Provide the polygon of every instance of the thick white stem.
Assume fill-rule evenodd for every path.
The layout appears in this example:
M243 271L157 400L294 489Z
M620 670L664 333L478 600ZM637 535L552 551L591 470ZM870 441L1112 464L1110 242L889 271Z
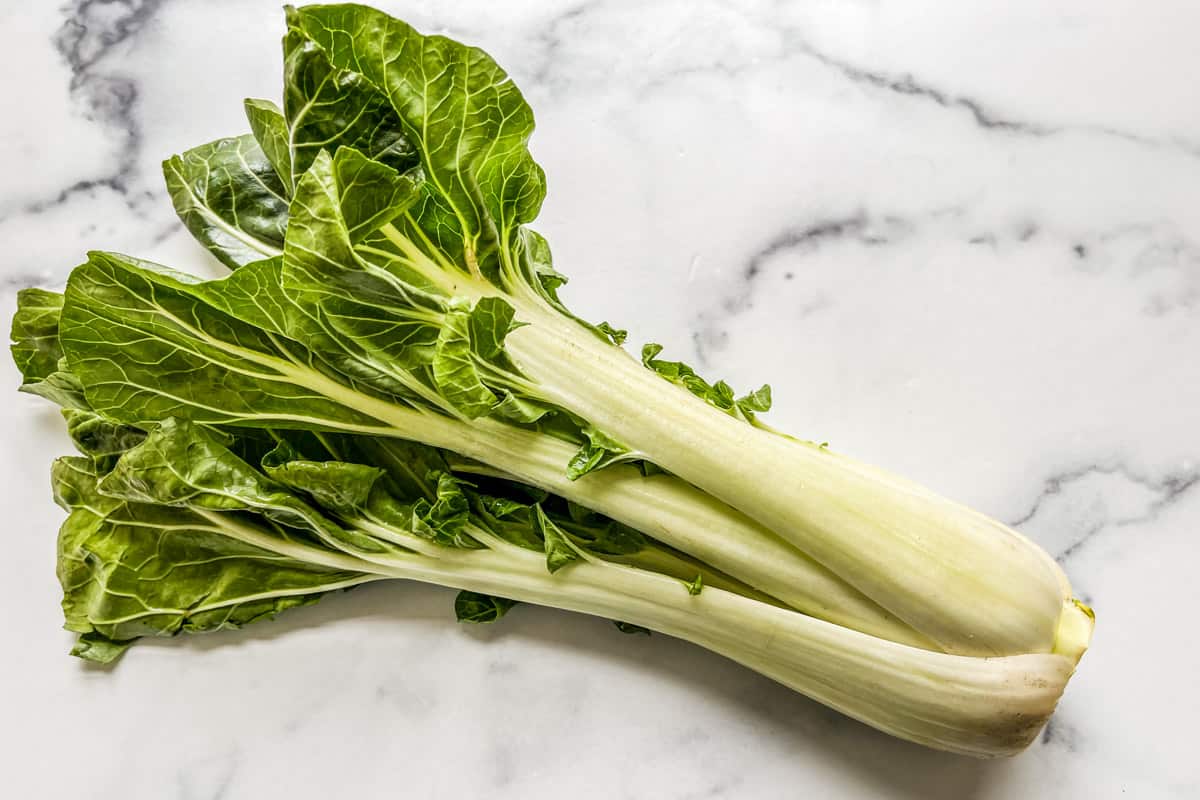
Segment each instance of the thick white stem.
M323 376L311 376L305 383L335 400L391 425L393 434L448 450L492 466L511 476L609 516L690 555L803 612L851 628L902 643L936 649L936 645L837 576L757 522L681 480L667 475L644 476L633 466L616 465L570 481L565 468L576 448L555 438L488 419L467 422L408 409L363 395Z
M757 520L950 652L978 655L1051 652L1065 595L1062 583L1040 549L1011 529L962 506L896 480L883 480L881 470L849 468L842 459L736 420L641 366L623 351L602 342L575 323L548 309L522 306L519 317L529 323L509 334L505 348L524 374L538 382L541 396L579 415L665 469Z
M711 587L692 597L676 579L610 563L581 561L550 575L541 556L509 546L494 550L450 551L436 560L415 554L394 556L387 563L361 562L357 568L375 574L421 581L634 623L703 646L882 731L935 748L981 757L1013 755L1031 742L1054 709L1074 668L1075 660L1055 654L1030 654L997 658L977 658L939 653L890 642ZM227 528L230 535L293 557L340 568L352 568L353 559L296 543L277 542L223 514L204 512L210 520Z

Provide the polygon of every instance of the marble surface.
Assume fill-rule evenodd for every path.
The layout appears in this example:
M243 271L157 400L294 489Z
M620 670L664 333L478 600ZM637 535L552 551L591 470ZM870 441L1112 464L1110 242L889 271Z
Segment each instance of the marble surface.
M524 607L488 631L454 625L449 591L413 585L371 586L245 631L138 646L115 671L91 669L66 655L53 570L53 536L61 517L47 492L47 461L67 447L54 412L35 398L0 393L4 438L0 471L7 527L0 604L4 636L2 757L7 797L236 799L273 797L624 798L1180 798L1200 796L1193 721L1200 715L1200 646L1194 623L1200 538L1200 99L1196 92L1200 7L1191 2L707 2L393 2L379 4L422 27L483 45L516 77L539 117L532 150L548 172L550 193L540 223L572 281L565 296L582 315L613 320L740 387L769 379L777 393L773 423L909 475L1019 527L1055 554L1099 615L1094 642L1048 730L1025 755L987 764L929 751L881 736L713 655L665 637L625 638L603 621ZM279 4L246 0L97 0L36 4L6 0L0 8L4 110L0 119L0 303L7 318L19 286L56 286L89 247L123 250L203 272L215 267L174 220L157 169L165 155L244 128L241 97L278 95ZM18 380L7 360L0 369L7 386Z

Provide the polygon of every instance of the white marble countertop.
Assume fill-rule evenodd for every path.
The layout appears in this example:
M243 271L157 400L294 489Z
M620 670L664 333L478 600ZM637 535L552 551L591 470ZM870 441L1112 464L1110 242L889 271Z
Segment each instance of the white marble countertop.
M1194 722L1200 714L1200 640L1192 620L1200 587L1200 94L1199 6L1190 2L699 2L388 2L377 3L422 28L483 45L515 76L539 117L532 150L547 170L550 192L540 223L571 282L565 297L584 316L610 319L739 387L769 380L776 390L775 424L911 476L1017 526L1055 554L1099 615L1094 642L1046 734L1018 759L982 763L890 740L711 654L662 636L625 638L603 621L523 606L490 630L455 625L449 591L404 584L368 587L240 632L139 645L111 672L68 658L52 564L59 514L47 489L48 460L67 449L55 412L35 397L0 393L5 441L0 466L7 530L1 591L4 794L32 798L626 798L1196 798L1200 793ZM5 0L0 16L4 111L0 115L0 305L9 316L17 287L58 284L89 246L120 250L204 271L212 266L173 218L157 169L165 155L244 128L242 96L278 96L281 17L276 0L81 0L36 5ZM14 388L17 373L5 359L0 374Z

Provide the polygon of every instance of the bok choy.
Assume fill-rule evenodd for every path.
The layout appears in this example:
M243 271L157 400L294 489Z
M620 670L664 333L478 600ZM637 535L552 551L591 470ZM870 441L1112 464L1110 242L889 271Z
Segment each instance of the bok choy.
M1029 540L993 520L874 467L774 431L758 418L772 403L768 386L741 395L646 346L637 360L624 351L625 331L582 321L563 304L547 241L530 227L545 195L545 177L527 149L534 117L514 83L486 54L361 6L288 8L282 107L260 99L245 102L251 133L203 145L163 163L170 196L184 224L232 273L207 282L117 253L93 252L72 274L64 294L26 290L14 319L13 352L28 390L62 405L81 455L55 462L55 495L70 514L58 542L68 628L80 634L78 654L109 661L137 637L241 625L339 589L386 578L416 579L463 589L455 608L465 621L492 621L521 601L595 614L699 643L878 728L935 747L978 755L1012 754L1027 744L1048 718L1090 639L1092 619L1053 560Z

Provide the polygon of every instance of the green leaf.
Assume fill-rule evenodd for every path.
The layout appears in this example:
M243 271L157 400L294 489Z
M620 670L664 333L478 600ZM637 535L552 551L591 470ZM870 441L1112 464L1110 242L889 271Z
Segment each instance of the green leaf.
M554 407L507 391L503 391L500 401L491 409L490 416L521 424L532 424L555 412Z
M344 146L337 149L333 161L332 170L338 193L338 206L351 242L358 242L407 210L418 198L419 186L413 178L399 173L391 167L369 158L357 150Z
M178 215L190 232L224 264L232 269L281 253L288 216L287 191L253 135L220 139L169 158L163 164L163 171L169 193Z
M628 448L592 426L588 425L580 431L586 440L567 465L567 475L569 479L576 480L586 474L595 470L624 459L630 452Z
M276 523L307 531L324 545L352 554L389 552L393 547L365 534L336 525L280 484L272 481L228 450L228 441L212 430L183 420L166 419L152 429L143 443L123 454L112 470L99 481L96 488L101 494L129 502L183 507L212 512L250 511Z
M297 11L287 9L289 30L284 40L284 114L288 131L291 168L289 175L293 185L311 165L321 150L335 151L342 146L351 147L402 173L420 167L420 158L406 138L399 118L387 97L355 70L333 67L322 48L303 34L297 27Z
M738 418L748 421L752 420L755 413L768 411L771 405L771 388L765 384L759 389L737 399L732 388L723 379L711 384L696 374L692 368L683 362L662 360L655 358L664 349L659 343L649 343L643 346L641 357L643 365L670 381L686 389L715 407Z
M314 361L313 355L257 326L246 324L197 298L206 291L219 293L221 287L201 283L117 254L91 253L88 262L71 273L62 314L60 334L68 365L85 387L89 407L114 421L144 428L172 416L205 423L243 425L281 424L292 427L375 426L378 422L309 388L321 373L302 364Z
M543 541L546 555L548 571L553 574L569 564L580 559L581 555L571 542L567 534L546 515L540 505L534 505L532 521L536 531Z
M766 412L770 410L772 404L771 387L765 384L757 390L751 392L737 400L737 404L744 414L749 415Z
M277 105L269 100L253 99L244 100L244 109L253 134L260 148L276 173L287 196L291 195L293 183L292 178L291 148L290 135L286 119Z
M80 634L70 652L71 655L99 664L109 664L116 661L137 639L119 640L113 640L96 631Z
M489 623L494 622L501 618L517 603L513 600L464 590L459 592L456 597L454 607L458 622L475 623Z
M704 586L702 574L697 574L694 580L684 583L689 595L696 596L700 594Z
M475 353L484 360L493 361L503 352L503 346L506 335L520 325L514 325L515 311L507 301L498 297L485 297L478 300L470 312L469 319L470 340Z
M289 221L281 280L288 299L311 317L307 327L332 340L352 340L357 348L393 368L406 369L428 365L433 359L439 332L440 315L445 309L445 300L423 277L390 263L387 252L382 257L390 269L384 269L359 257L342 209L344 196L335 174L334 159L323 151L298 182ZM364 194L380 189L363 186ZM300 336L301 330L291 332L293 337Z
M325 568L270 552L225 535L209 521L185 508L127 502L100 495L86 459L65 459L55 464L56 495L69 500L70 513L59 534L58 576L63 589L63 606L67 629L81 634L72 654L104 664L114 659L136 638L235 628L270 617L285 609L314 602L328 591L347 588L374 578L359 572ZM260 533L268 537L275 534L265 527Z
M92 459L98 472L102 474L108 471L123 453L141 443L145 438L145 433L141 429L114 422L89 410L68 407L63 409L63 415L66 421L68 433L79 451Z
M472 312L463 306L452 307L445 316L438 338L432 368L434 378L438 389L454 408L470 419L486 416L498 402L496 396L482 381L476 364L475 351L471 337L472 326L471 322Z
M58 328L64 297L58 293L38 288L25 288L17 292L17 308L11 323L11 352L13 359L22 375L24 385L40 382L56 371L63 354L59 341Z
M14 361L22 374L20 391L40 396L65 408L88 409L80 381L67 369L59 335L63 295L45 290L31 288L19 290L17 309L11 325L11 350Z
M612 326L606 321L603 321L594 327L615 345L619 346L623 344L628 335L628 331L623 329L617 329Z
M519 225L535 218L545 193L543 174L525 146L533 129L533 115L511 78L482 51L439 36L422 36L407 24L364 6L342 5L301 8L289 18L293 27L322 49L334 67L355 71L388 97L409 142L417 149L430 190L416 214L417 225L432 242L469 271L496 277L502 268L502 251L514 249Z
M342 518L354 518L363 516L376 483L384 473L383 469L368 465L338 461L312 461L302 459L288 442L280 442L276 448L266 454L262 463L263 471L271 478L291 490L307 496L316 504Z
M385 474L380 484L385 485L393 496L406 500L424 498L432 502L437 498L441 474L449 472L449 468L441 451L423 444L392 438L382 438L338 435L324 438L332 441L346 452L337 456L345 460L358 460L383 469Z
M470 537L465 528L470 516L470 503L462 490L463 482L448 473L442 473L435 476L438 495L433 503L421 498L412 506L412 528L417 534L443 545L462 548L480 548L480 544Z

